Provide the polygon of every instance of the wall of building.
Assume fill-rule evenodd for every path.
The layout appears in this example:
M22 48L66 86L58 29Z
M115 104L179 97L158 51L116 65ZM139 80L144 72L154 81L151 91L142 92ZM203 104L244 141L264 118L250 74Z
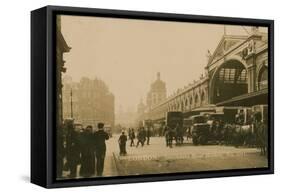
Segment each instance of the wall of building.
M64 118L71 117L71 90L72 92L72 104L73 116L76 121L81 123L84 125L92 125L95 127L98 122L102 122L109 125L114 126L115 122L115 113L114 106L115 108L114 100L115 102L114 96L109 90L106 84L102 80L96 79L93 80L85 77L78 82L74 82L68 78L63 80L63 106Z
M268 60L267 41L266 34L260 34L256 31L252 34L247 37L243 36L229 36L223 37L206 67L207 73L206 75L183 89L179 89L165 100L150 107L149 111L145 115L146 119L158 120L164 118L168 111L176 111L189 112L198 108L211 105L215 103L214 98L215 92L216 76L222 66L233 61L241 65L246 69L247 79L247 83L245 93L252 93L260 90L258 83L260 75L267 68ZM241 92L236 95L242 95ZM232 96L228 97L232 99ZM232 87L231 85L227 87Z

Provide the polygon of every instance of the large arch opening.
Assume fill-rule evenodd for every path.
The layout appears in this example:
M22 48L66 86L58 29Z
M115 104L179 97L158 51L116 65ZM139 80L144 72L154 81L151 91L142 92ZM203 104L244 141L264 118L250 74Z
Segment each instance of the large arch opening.
M216 104L217 103L225 101L237 96L239 96L248 92L247 71L244 65L240 62L236 60L229 60L219 67L219 68L215 73L212 83L213 85L212 90L212 103Z
M258 77L258 90L260 90L267 89L268 87L268 71L267 67L263 66L260 71Z

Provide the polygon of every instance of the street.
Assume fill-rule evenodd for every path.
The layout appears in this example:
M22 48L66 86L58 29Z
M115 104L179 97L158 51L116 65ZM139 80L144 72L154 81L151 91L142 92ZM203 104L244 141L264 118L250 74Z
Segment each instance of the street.
M104 176L128 175L147 174L177 172L184 172L208 170L238 169L241 168L250 168L267 167L267 158L259 155L259 150L255 148L248 148L242 147L236 148L232 146L213 145L195 146L189 143L179 146L173 146L173 148L166 147L164 137L152 137L150 141L150 145L139 146L138 148L129 146L129 140L127 143L127 156L119 156L118 137L115 135L107 141L107 154L105 162L105 167Z
M128 175L151 174L178 172L185 172L200 171L234 169L251 168L267 167L268 163L266 156L260 156L260 151L256 148L249 148L243 147L235 148L234 146L214 145L195 146L190 142L186 142L186 138L184 144L180 146L166 147L164 137L151 137L150 141L150 145L146 145L137 147L130 147L130 140L127 141L127 156L119 156L118 135L113 135L113 137L106 141L107 149L104 167L104 171L103 176L123 176ZM77 178L81 178L79 175L80 165L77 166ZM64 171L63 177L67 177L70 171ZM135 138L135 145L137 141Z

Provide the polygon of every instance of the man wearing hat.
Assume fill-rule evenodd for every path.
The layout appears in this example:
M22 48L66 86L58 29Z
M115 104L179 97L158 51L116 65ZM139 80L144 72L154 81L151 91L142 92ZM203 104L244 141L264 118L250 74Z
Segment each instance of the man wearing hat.
M125 155L127 154L126 150L126 146L127 136L125 135L125 131L123 130L121 135L120 136L118 141L120 150L120 155Z
M93 133L93 129L91 125L90 125L86 127L81 134L81 139L80 137L81 143L80 142L81 148L81 161L80 176L85 177L90 177L94 175L95 173L95 141L92 131Z
M97 176L102 176L104 167L104 162L106 151L106 146L105 141L109 139L109 135L104 131L104 123L98 123L98 129L94 134L95 139L96 143L96 162Z

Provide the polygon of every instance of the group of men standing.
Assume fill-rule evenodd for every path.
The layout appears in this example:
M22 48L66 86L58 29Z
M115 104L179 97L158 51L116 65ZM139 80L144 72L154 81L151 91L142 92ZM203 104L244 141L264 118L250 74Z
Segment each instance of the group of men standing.
M98 123L98 127L97 131L93 132L93 127L90 125L83 129L69 128L66 137L66 163L63 168L70 171L69 178L73 178L77 177L77 168L79 164L81 165L80 170L79 176L83 177L102 176L104 167L104 162L106 151L106 146L105 141L109 139L109 135L104 131L104 123Z

